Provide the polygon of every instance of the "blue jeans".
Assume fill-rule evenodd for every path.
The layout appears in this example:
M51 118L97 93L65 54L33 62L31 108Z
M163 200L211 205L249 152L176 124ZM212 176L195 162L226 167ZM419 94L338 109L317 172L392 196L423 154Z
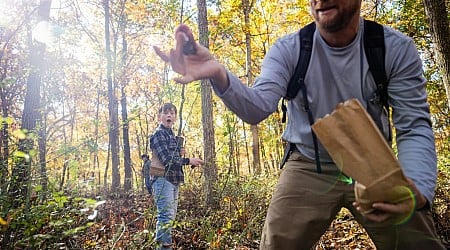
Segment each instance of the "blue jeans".
M152 186L153 180L151 180L149 176L145 177L144 178L145 185L147 189L149 194L152 195Z
M175 185L168 181L163 177L158 177L153 183L153 195L157 210L156 236L156 240L158 244L164 245L168 244L172 244L172 224L175 219L177 211L178 200L179 190L179 185Z

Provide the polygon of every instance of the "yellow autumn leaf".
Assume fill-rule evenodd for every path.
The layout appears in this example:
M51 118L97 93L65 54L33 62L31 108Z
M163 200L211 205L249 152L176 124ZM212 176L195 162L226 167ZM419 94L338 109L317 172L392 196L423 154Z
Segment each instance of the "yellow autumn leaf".
M0 219L0 225L7 226L8 224L7 220L6 222L1 216Z
M13 136L19 139L26 139L26 135L22 130L16 129L18 130L14 130L12 133Z

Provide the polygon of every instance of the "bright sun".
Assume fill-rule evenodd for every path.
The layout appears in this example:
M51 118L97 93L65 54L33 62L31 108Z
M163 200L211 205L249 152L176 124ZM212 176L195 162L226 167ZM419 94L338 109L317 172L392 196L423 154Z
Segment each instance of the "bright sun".
M49 22L45 21L40 21L34 28L32 32L32 36L34 40L38 41L47 45L47 46L54 42L55 38L56 38L52 31L51 25Z
M10 26L13 22L13 17L10 13L11 6L13 6L13 0L0 0L0 28L2 28Z
M57 26L49 22L45 21L40 21L42 22L37 23L33 29L32 32L33 39L40 42L45 44L48 46L55 42L56 38L61 34L62 30ZM17 27L17 25L20 25L17 19L14 14L15 0L0 0L0 29L11 30L15 30Z

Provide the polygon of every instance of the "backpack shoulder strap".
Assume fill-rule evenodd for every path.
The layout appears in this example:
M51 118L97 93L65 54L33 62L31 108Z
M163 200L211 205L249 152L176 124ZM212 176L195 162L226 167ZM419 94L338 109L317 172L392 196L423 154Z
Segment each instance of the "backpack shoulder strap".
M285 104L285 100L290 100L296 97L303 83L298 83L304 80L311 56L313 43L313 37L316 26L314 21L306 26L301 29L299 33L300 39L300 53L293 77L289 81L285 97L283 98L282 105L283 116L282 120L283 124L286 120L286 113L287 109Z
M312 113L309 108L309 104L307 98L307 93L306 86L304 82L304 78L309 64L312 52L313 41L313 37L314 33L316 27L314 21L301 29L299 33L300 37L300 53L297 65L295 71L294 75L288 84L286 96L283 98L282 105L283 115L282 122L285 122L286 118L286 113L287 109L285 103L284 104L285 99L290 100L294 98L298 93L301 89L303 95L304 103L304 108L308 115L308 118L311 125L314 124L314 118ZM315 157L317 172L320 173L322 172L321 168L319 152L318 143L317 137L312 130L312 135L315 153Z
M373 21L368 20L364 20L364 47L369 66L369 69L373 76L377 87L377 93L383 106L388 110L388 95L387 91L388 81L386 74L385 67L385 54L384 33L383 26Z
M300 39L300 53L297 65L295 71L294 75L291 79L288 85L287 92L285 98L288 100L295 98L300 88L298 82L304 79L309 63L312 51L313 42L313 38L314 32L316 27L314 21L301 29L299 33Z

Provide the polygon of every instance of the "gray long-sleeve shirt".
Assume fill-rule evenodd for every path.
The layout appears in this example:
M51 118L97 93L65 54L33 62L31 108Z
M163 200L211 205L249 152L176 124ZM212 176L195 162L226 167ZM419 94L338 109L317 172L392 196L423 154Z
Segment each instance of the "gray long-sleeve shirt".
M393 111L392 118L395 127L399 161L406 176L412 179L418 188L431 204L434 196L437 169L434 136L430 123L429 107L425 87L426 81L423 75L422 63L412 39L395 30L385 26L384 31L386 51L385 66L389 82L388 90L389 104ZM362 35L364 27L362 18L359 31L354 41L346 47L336 48L328 46L317 31L315 32L311 59L305 78L305 82L309 104L315 120L319 119L333 111L337 104L356 97L367 109L368 105L380 109L380 105L372 101L376 86L368 65L364 51ZM230 109L246 122L252 124L258 123L277 110L281 98L285 95L288 83L294 73L299 56L300 44L299 35L298 32L279 38L266 55L262 64L261 73L251 88L247 87L234 75L228 72L229 88L222 93L215 89L216 93ZM296 98L288 102L288 121L283 137L286 141L295 143L300 152L314 160L314 150L311 133L311 129L307 115L303 108L302 94L298 94ZM322 145L318 145L322 162L333 162ZM382 132L387 133L388 127Z

